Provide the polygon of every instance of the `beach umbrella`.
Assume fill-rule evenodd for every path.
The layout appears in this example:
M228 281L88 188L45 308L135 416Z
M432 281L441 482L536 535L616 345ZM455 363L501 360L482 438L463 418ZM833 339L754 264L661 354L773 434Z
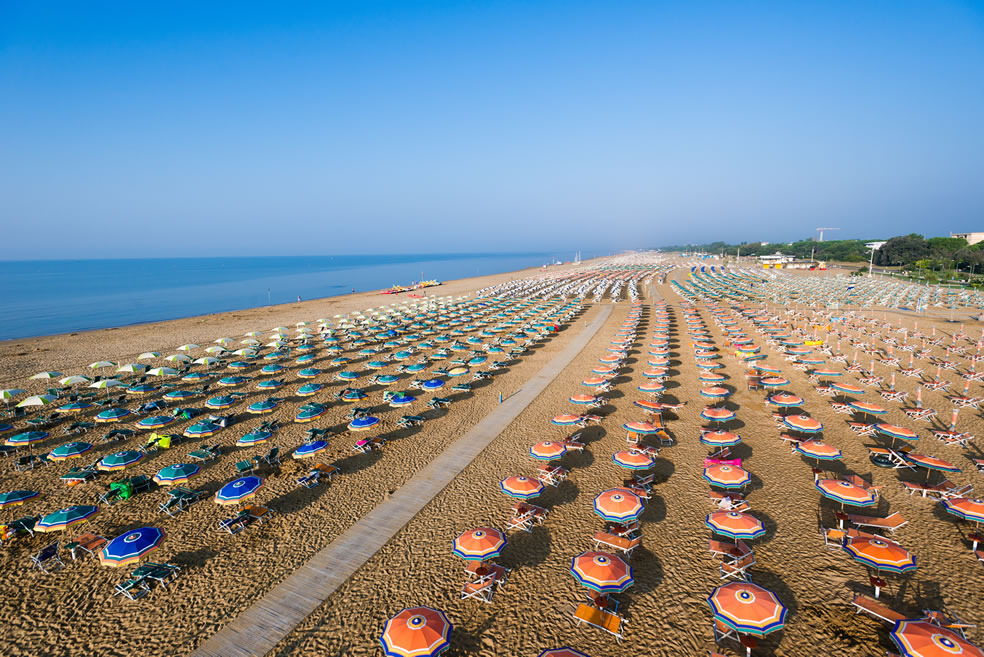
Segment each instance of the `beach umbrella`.
M70 442L59 446L51 450L48 456L48 460L58 461L76 458L89 451L93 448L92 444L85 442L77 441L79 442Z
M416 607L404 609L386 622L379 640L386 657L432 657L444 653L450 646L449 637L453 627L443 612L429 607Z
M896 621L890 637L901 652L902 657L984 657L984 652L955 631L940 626L925 619L906 619Z
M328 410L326 406L312 403L301 406L293 421L299 423L305 423L310 422L325 414Z
M724 399L731 395L731 391L726 388L718 386L713 386L711 387L702 388L699 393L703 397L713 399Z
M949 512L963 519L973 521L977 523L984 522L984 500L980 499L958 497L960 498L949 498L942 500L942 506Z
M561 647L563 648L550 649L542 651L537 657L589 657L587 654L568 647Z
M865 507L874 505L876 501L874 493L848 481L832 479L819 479L815 482L815 486L823 496L839 502L843 505L848 505Z
M86 409L91 408L92 404L87 402L72 402L74 403L67 404L55 409L56 412L61 413L76 413Z
M313 440L299 446L292 455L292 458L299 460L312 457L327 450L329 443L323 440Z
M789 428L802 433L815 434L823 431L823 425L818 421L806 415L789 415L782 418L783 424Z
M200 372L192 372L185 375L181 378L182 381L191 382L195 382L209 379L210 378L208 374Z
M26 490L16 490L4 494L0 494L0 508L4 508L18 506L32 499L40 497L41 493L36 491Z
M346 389L341 395L340 399L345 402L353 402L358 401L367 397L366 393L357 388Z
M160 358L161 354L159 352L155 352L144 352L140 354L137 358L137 360L152 359Z
M100 563L105 566L120 567L134 563L159 548L166 536L163 530L153 527L144 527L128 531L112 540L100 551L99 556Z
M665 386L661 383L654 381L650 381L636 387L638 391L651 394L660 394L666 391Z
M97 469L104 471L119 471L142 460L146 456L142 452L131 450L126 450L104 457L97 465Z
M551 423L552 424L560 426L568 426L580 423L584 420L581 415L567 414L562 414L552 418Z
M421 384L421 388L425 390L434 390L442 388L446 384L440 379L434 378L436 379L430 379L425 381Z
M631 566L618 556L602 552L592 551L587 551L572 558L570 570L575 579L583 586L603 594L620 593L626 590L634 581Z
M78 525L87 521L99 513L99 509L97 506L85 505L77 505L68 507L49 514L40 519L34 527L34 531L45 532L60 531L72 526Z
M278 389L284 385L284 381L279 379L267 379L269 380L262 381L257 384L257 388L261 390L267 390Z
M711 422L721 423L722 422L727 422L735 418L736 416L734 412L725 408L711 407L705 407L700 414L701 418Z
M842 458L842 452L837 448L815 440L811 440L801 442L795 445L793 450L807 457L819 460L838 460Z
M784 626L787 613L787 609L773 592L751 582L739 581L728 583L714 589L708 598L708 603L716 620L741 633L764 636L780 629Z
M648 422L632 421L631 422L623 423L622 428L628 432L643 435L652 435L658 433L663 430Z
M43 406L53 402L56 398L52 395L37 395L29 397L23 400L16 405L19 408L35 406Z
M215 345L217 346L211 346L204 349L205 353L216 354L221 354L227 352L228 350L221 346Z
M500 490L511 497L521 499L531 499L539 496L543 492L544 488L542 483L535 479L522 476L510 476L500 482Z
M840 383L839 382L830 384L830 388L840 393L856 395L864 394L864 389L858 386L852 384Z
M137 427L141 429L154 429L167 426L175 422L176 418L175 417L163 415L142 418L137 424Z
M765 529L763 524L760 520L749 514L736 511L713 511L705 517L705 526L717 533L735 539L755 539L765 534Z
M252 404L247 407L247 412L253 414L266 414L271 413L276 409L279 404L277 400L267 399Z
M321 374L321 370L314 368L305 368L300 370L296 375L300 378L312 378L316 377Z
M13 389L0 389L0 398L6 403L4 404L9 404L9 401L17 396L26 392L24 389L11 388Z
M174 354L164 358L165 361L170 362L190 362L192 359L188 356L184 354Z
M49 437L49 432L43 431L29 431L27 432L23 432L10 437L6 440L6 444L12 446L25 446L37 443Z
M886 413L886 410L882 407L869 402L864 402L852 401L847 404L847 406L860 413L867 415L882 415Z
M214 397L208 399L205 404L206 407L212 409L221 409L230 407L237 403L240 400L238 398L230 395L222 395Z
M203 357L193 360L193 364L204 365L208 368L212 365L220 362L219 359L209 356L207 357Z
M15 426L7 422L0 422L0 434L13 431Z
M126 385L124 383L118 380L114 379L102 379L104 380L97 381L90 384L87 387L95 389L99 389L108 390L109 388L122 386Z
M907 428L885 423L878 423L874 425L877 432L888 436L894 439L913 440L918 440L918 435L913 431Z
M452 553L464 559L474 561L485 561L499 557L506 544L505 535L497 529L482 527L464 532L454 539Z
M141 373L149 367L145 364L139 363L131 363L118 367L116 371L118 373Z
M255 497L256 493L264 484L263 479L257 476L251 475L231 481L225 485L216 493L215 502L221 505L229 505L238 503Z
M946 472L960 472L960 468L942 459L927 455L912 453L906 453L903 456L906 461L914 465L931 470L936 470Z
M530 455L539 460L550 461L561 458L567 452L566 447L562 442L550 441L542 441L530 447L529 451Z
M802 406L805 402L803 398L793 394L787 393L777 393L767 397L767 402L772 405L782 408L789 408Z
M783 377L775 376L764 377L759 380L759 385L766 388L778 388L783 387L789 384L789 380Z
M310 383L299 387L297 391L297 395L302 396L310 396L315 394L321 390L323 386L320 384Z
M778 368L761 365L757 364L752 366L752 370L753 369L762 373L775 375L779 375L782 371Z
M704 444L716 447L720 447L733 446L741 443L741 437L734 433L719 429L714 431L705 431L701 433L699 441Z
M153 480L160 485L173 485L185 483L191 478L200 473L200 467L197 465L180 463L167 466L163 468L154 475Z
M348 425L348 429L352 431L365 431L380 423L381 421L378 417L370 416L365 416L367 417L355 418Z
M902 574L916 570L916 558L895 542L881 537L871 536L860 536L847 539L842 549L857 561L880 572L885 571Z
M221 426L206 420L195 423L186 429L183 434L185 437L192 438L209 437L221 430Z
M189 350L200 348L200 345L194 344L188 343L190 344L185 344L178 347L177 346L177 350L182 351L191 351Z
M377 376L376 383L382 385L391 385L397 382L399 379L398 375L386 374Z
M239 438L236 443L237 446L251 446L266 443L269 439L273 435L271 431L256 429Z
M103 360L104 361L98 361L91 363L88 367L92 369L99 369L107 367L116 367L116 362Z
M148 394L157 391L157 389L155 386L148 384L138 384L127 387L125 392L128 394Z
M35 380L48 380L53 379L64 376L61 372L53 371L45 371L31 376L30 379Z
M698 379L702 382L711 383L715 383L724 381L728 378L721 374L714 373L710 372L704 372L699 375Z
M646 470L652 468L654 464L653 458L643 452L636 450L626 450L615 453L612 458L615 463L621 467L632 470Z
M91 379L87 377L79 375L75 375L60 379L59 382L62 386L72 386L83 383L87 383L91 382Z
M168 401L177 401L197 396L195 392L184 390L174 390L163 395L163 398Z
M241 385L250 380L245 377L239 376L230 376L228 377L224 377L220 379L216 382L218 386L227 387L232 387Z
M741 488L748 484L751 480L751 474L739 466L726 464L710 464L703 469L702 477L712 485L729 489L736 488Z
M178 371L172 368L166 367L158 367L147 370L147 374L151 376L173 376L178 374Z
M644 509L642 498L625 489L611 489L601 493L595 497L593 505L595 513L605 520L611 522L623 524L637 520Z

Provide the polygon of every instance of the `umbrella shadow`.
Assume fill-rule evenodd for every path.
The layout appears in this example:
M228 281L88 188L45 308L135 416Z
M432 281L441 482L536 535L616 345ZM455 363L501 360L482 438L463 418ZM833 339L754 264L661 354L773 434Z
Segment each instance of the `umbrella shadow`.
M640 521L645 524L662 522L666 517L667 511L666 503L660 495L653 495L646 503L646 507L640 517Z
M582 450L578 451L568 451L566 455L566 460L571 469L578 468L587 468L595 462L595 455L589 450Z
M331 484L325 483L320 483L312 488L308 488L301 486L296 486L286 493L283 494L270 500L266 505L278 513L289 513L299 511L316 501L330 488Z
M342 472L347 474L361 471L375 465L382 457L383 449L375 449L365 453L356 452L335 462L334 465Z
M189 550L176 553L170 559L170 561L184 569L204 566L210 559L218 555L218 551L206 546L197 550Z
M581 489L570 480L566 479L557 486L553 487L547 486L543 496L539 499L543 502L545 506L553 511L558 507L573 503L576 499Z
M750 514L762 522L765 533L760 537L754 540L756 544L763 544L771 541L775 538L778 528L778 523L769 515L757 509L753 509Z
M463 622L455 624L449 640L450 644L449 655L468 655L487 654L487 644L491 640L483 637L497 622L497 615L492 613L474 629L465 627Z
M668 459L660 457L653 458L654 464L650 471L654 474L654 479L653 483L657 485L664 483L675 473L675 464Z
M530 532L521 531L510 533L507 547L500 558L501 564L515 571L527 567L536 567L545 561L549 557L552 539L545 525L535 526Z
M752 570L752 577L754 582L772 591L786 607L790 615L794 615L799 611L800 607L798 600L796 596L780 575L768 569L758 569L756 568Z

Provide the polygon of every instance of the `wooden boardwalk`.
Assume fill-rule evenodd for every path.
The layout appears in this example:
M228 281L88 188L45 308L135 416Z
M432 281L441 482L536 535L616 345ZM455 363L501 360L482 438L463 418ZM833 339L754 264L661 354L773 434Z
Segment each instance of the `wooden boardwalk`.
M511 423L582 350L611 314L612 305L603 305L597 316L568 345L521 388L505 400L466 434L453 443L393 494L268 593L208 639L193 653L191 657L261 657L268 653L378 551L441 491Z

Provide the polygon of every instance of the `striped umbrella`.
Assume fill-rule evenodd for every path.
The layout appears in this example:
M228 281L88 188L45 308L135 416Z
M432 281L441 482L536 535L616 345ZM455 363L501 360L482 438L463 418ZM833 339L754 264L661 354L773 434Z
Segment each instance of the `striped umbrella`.
M387 621L379 640L386 657L432 657L444 653L450 646L449 639L453 626L443 612L429 607L416 607L404 609Z
M387 403L394 408L404 407L412 404L417 399L415 396L404 393L396 393L388 399Z
M860 413L867 415L882 415L886 413L886 409L874 403L853 401L847 404L849 407Z
M751 480L751 474L739 466L726 464L711 464L703 468L702 477L712 485L729 489L741 488L748 484Z
M297 376L300 378L314 378L321 374L321 370L316 368L304 368L298 372Z
M638 391L651 394L662 394L666 389L664 384L655 381L651 381L636 387Z
M823 496L839 502L843 505L861 506L862 507L872 506L877 502L872 492L850 482L842 480L830 479L819 479L815 482L815 486Z
M251 414L266 414L271 413L278 407L279 403L278 401L271 399L266 399L252 404L247 407L247 412Z
M211 409L221 409L228 408L236 404L240 400L236 397L231 395L223 395L210 398L206 401L205 406Z
M163 398L167 401L178 401L197 396L197 394L191 391L183 390L174 390L163 395Z
M583 586L603 594L624 592L634 581L631 566L618 556L602 552L588 551L574 557L571 564L571 572L575 579Z
M98 507L89 505L78 505L65 508L47 515L37 522L34 528L35 531L43 532L60 531L72 526L78 525L87 521L99 513Z
M789 384L789 380L783 377L775 376L764 377L759 380L759 385L766 388L778 388L783 387Z
M972 498L964 498L949 498L942 501L943 507L949 512L963 519L973 521L977 523L984 522L984 500Z
M713 386L711 387L702 388L699 393L702 397L713 399L724 399L731 395L731 391L726 388L719 386Z
M92 404L87 402L74 402L62 406L54 410L59 413L76 413L92 407Z
M838 392L846 394L859 395L865 392L863 388L852 384L841 383L837 382L830 385L830 388Z
M714 431L705 431L701 433L699 441L704 444L717 447L733 446L739 444L742 440L740 436L734 433L719 429Z
M14 435L6 440L6 444L12 446L25 446L34 444L42 441L49 437L49 433L45 431L29 431Z
M355 432L367 430L381 423L380 418L372 416L365 416L367 417L354 418L348 425L348 429Z
M914 465L931 470L935 470L947 472L960 472L960 468L944 460L927 455L912 453L906 453L904 456L905 460Z
M562 426L568 426L580 423L584 420L581 415L567 414L561 414L551 419L551 424Z
M789 408L802 406L805 402L803 398L793 394L787 393L777 393L767 397L767 403L782 408Z
M128 409L122 408L112 408L100 412L94 418L97 423L115 423L130 415L131 413Z
M452 554L467 560L478 561L486 561L500 556L502 551L506 544L506 538L502 532L494 528L482 527L467 531L457 536L453 542Z
M43 406L53 402L56 398L52 395L34 395L23 400L16 405L17 408L20 408L36 406Z
M581 394L577 395L572 395L569 399L570 402L578 405L594 405L605 401L603 397L599 397L592 395Z
M112 540L100 551L99 556L100 563L105 566L120 567L134 563L138 561L159 548L166 536L163 530L153 527L143 527L128 531Z
M918 435L913 431L907 428L887 423L878 423L874 425L877 431L894 439L913 440L918 440Z
M154 416L141 419L137 424L137 427L141 429L154 429L163 427L172 424L177 420L174 417L161 415L162 416Z
M730 582L714 589L708 598L708 603L716 620L741 633L763 636L781 629L785 623L787 609L773 592L750 582Z
M896 621L890 637L901 652L902 657L984 657L984 651L969 642L960 634L924 619L906 619Z
M323 440L314 440L301 445L296 449L292 455L292 458L299 460L312 457L327 450L329 443Z
M567 450L565 445L561 442L549 441L542 441L530 447L529 451L530 455L539 460L550 461L561 458L565 455Z
M823 425L818 421L806 415L789 415L782 418L782 423L789 428L802 433L815 434L823 431Z
M16 490L4 494L0 494L0 508L6 508L20 505L32 499L40 497L41 493L36 491L26 490Z
M706 407L700 412L700 417L705 420L718 423L727 422L735 418L736 416L734 412L725 408L711 407Z
M340 399L345 402L353 402L361 400L367 397L366 393L357 388L352 388L345 391L341 394Z
M236 443L237 446L251 446L266 443L271 438L273 434L271 431L259 429L255 429L239 438Z
M89 451L93 448L92 444L85 442L70 442L59 446L51 450L48 456L49 460L58 461L76 458Z
M916 570L916 558L894 541L879 537L871 536L859 536L847 540L842 549L857 561L878 571L885 571L902 574Z
M615 453L612 458L614 463L624 468L632 470L647 470L653 467L654 463L653 458L643 452L635 450L627 450Z
M211 436L221 430L221 426L209 421L202 421L194 424L186 429L183 434L185 437L194 438L206 437Z
M144 453L133 450L127 450L105 456L97 465L97 469L104 471L119 471L139 462L145 457Z
M650 400L637 400L633 402L635 406L639 407L651 412L661 412L663 409L663 405L658 402Z
M163 468L154 475L153 480L157 483L163 485L173 485L185 483L191 478L200 473L200 466L192 464L184 464L180 463L167 466Z
M601 386L607 383L607 379L600 377L591 377L582 381L582 385L589 387L596 387Z
M299 387L297 391L297 395L302 396L311 396L315 394L320 391L324 387L320 384L310 383Z
M539 496L543 492L544 488L543 484L535 479L522 476L510 476L500 482L500 490L510 497L521 499L531 499Z
M636 421L632 421L623 424L622 427L627 431L631 433L643 435L650 435L659 433L661 429L648 422Z
M279 379L270 379L259 382L256 387L261 390L272 390L280 388L284 385L284 381Z
M228 376L220 379L216 382L218 386L227 387L233 387L241 385L250 380L246 377L238 376Z
M799 453L810 458L830 461L842 459L842 454L840 450L827 444L814 440L800 442L794 446L794 450Z
M299 411L295 417L293 422L300 423L305 423L310 422L325 414L328 410L326 406L312 403L300 407Z
M765 534L765 529L762 522L749 514L736 511L722 511L712 512L705 517L705 526L717 533L735 539L755 539Z
M644 510L643 501L639 496L625 489L611 489L601 493L594 498L594 512L606 521L623 524L637 520Z
M264 484L263 478L251 475L231 481L225 485L216 493L215 502L221 505L232 505L253 498Z

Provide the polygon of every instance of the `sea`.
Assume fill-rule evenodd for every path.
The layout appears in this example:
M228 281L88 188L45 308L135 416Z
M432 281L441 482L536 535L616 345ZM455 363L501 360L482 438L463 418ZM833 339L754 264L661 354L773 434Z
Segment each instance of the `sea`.
M551 263L555 255L546 253L460 253L454 254L308 256L16 261L0 261L0 340L65 333L150 322L285 303L382 289L428 279L446 280L501 273ZM440 286L427 291L431 294L441 294ZM388 298L381 295L380 305Z

